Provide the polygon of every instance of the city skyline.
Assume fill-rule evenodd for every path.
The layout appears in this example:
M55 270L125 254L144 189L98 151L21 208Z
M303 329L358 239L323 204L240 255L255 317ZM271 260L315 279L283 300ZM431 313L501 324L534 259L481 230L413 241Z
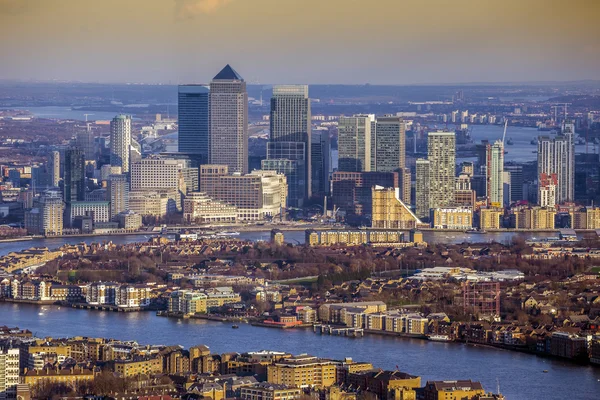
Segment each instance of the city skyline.
M562 81L600 79L600 73L594 66L600 64L600 53L596 38L600 36L600 29L593 19L600 11L600 3L587 0L548 3L540 0L529 1L487 2L476 7L466 0L451 3L438 1L424 5L417 1L403 2L383 0L366 4L361 1L330 0L324 4L315 0L281 2L270 0L225 0L129 1L125 6L114 0L84 4L71 0L41 2L2 0L0 4L0 34L11 38L0 45L1 52L12 55L5 60L0 79L60 80L94 82L132 82L181 84L207 81L214 71L228 62L243 71L248 82L285 83L353 83L394 84L490 82ZM196 40L216 32L220 33L209 41ZM355 58L355 48L362 48L363 57ZM310 59L320 60L317 69L311 65ZM241 35L250 39L245 41L233 40ZM399 21L397 15L413 15Z

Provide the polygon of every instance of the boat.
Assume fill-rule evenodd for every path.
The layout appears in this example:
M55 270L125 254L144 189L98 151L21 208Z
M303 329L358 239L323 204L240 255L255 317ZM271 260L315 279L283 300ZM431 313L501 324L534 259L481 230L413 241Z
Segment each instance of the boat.
M506 142L507 145L513 145L514 143L512 139L513 138L508 138L508 140Z
M240 234L240 232L230 232L224 231L216 234L216 236L239 236Z
M533 138L530 142L531 145L536 145L538 144L537 139L538 138Z
M239 327L239 326L234 324L233 326L232 324L232 329L238 329Z
M428 338L428 340L433 341L445 342L449 342L453 340L447 335L429 335Z
M472 229L465 231L465 233L474 234L483 234L488 233L484 230L476 229Z
M547 370L543 370L543 373L547 373L550 371Z

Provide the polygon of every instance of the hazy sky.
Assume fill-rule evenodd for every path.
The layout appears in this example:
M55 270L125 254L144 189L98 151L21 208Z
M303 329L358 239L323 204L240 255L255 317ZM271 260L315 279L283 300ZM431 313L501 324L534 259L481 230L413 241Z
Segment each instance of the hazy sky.
M113 82L180 83L207 82L228 62L249 82L272 83L358 83L389 84L600 79L600 0L0 0L0 79L77 80L91 82Z

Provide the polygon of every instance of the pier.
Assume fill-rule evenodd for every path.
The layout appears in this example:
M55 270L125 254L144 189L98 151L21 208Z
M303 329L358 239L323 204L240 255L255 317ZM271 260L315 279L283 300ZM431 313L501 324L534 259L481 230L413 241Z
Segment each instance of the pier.
M360 328L347 327L336 327L329 325L319 324L313 325L313 332L321 334L326 334L338 336L357 337L364 337L364 329Z

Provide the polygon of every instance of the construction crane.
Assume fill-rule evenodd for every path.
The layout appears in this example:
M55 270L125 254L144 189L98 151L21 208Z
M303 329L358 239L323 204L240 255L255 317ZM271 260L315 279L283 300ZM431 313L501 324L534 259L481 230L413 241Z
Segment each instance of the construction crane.
M507 129L508 119L506 119L505 122L503 134L502 140L502 144L504 147L505 142L505 138Z
M88 120L88 116L93 115L95 115L90 113L86 113L84 114L85 118L85 122L89 121Z

